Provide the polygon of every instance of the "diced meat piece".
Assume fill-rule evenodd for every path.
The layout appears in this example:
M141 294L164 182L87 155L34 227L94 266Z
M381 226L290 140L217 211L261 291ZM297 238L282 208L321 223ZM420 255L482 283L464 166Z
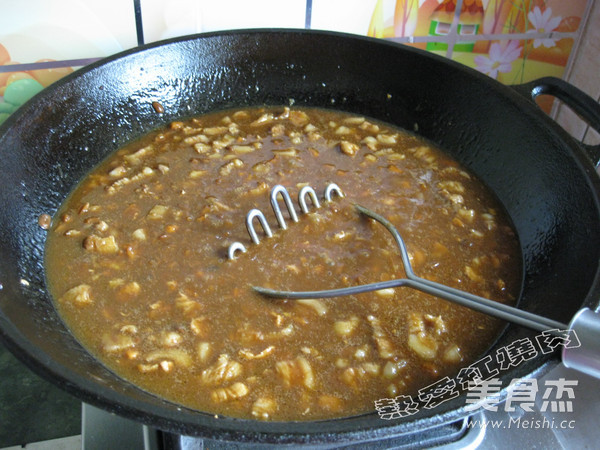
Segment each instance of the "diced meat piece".
M298 356L295 360L281 361L276 364L276 370L283 380L286 386L290 387L291 386L303 385L309 389L314 389L315 385L314 375L310 363L302 356Z
M262 420L266 420L270 419L273 413L277 411L277 404L274 399L266 397L260 397L253 403L251 413L254 418Z
M131 154L124 156L124 159L130 164L134 166L141 164L143 158L153 153L153 145L148 146L144 147Z
M435 358L437 353L438 348L438 344L435 340L430 337L423 334L410 334L408 338L408 345L417 355L423 359L427 360L431 360Z
M68 290L60 299L61 302L69 302L80 305L92 304L93 302L91 295L91 286L86 284L82 284Z
M244 358L249 360L254 359L262 359L272 354L275 349L275 347L273 346L269 346L264 349L260 352L258 353L254 353L249 350L245 349L243 349L239 351L239 355Z
M201 375L201 380L203 384L218 385L235 378L241 375L242 371L242 365L238 362L230 360L228 354L221 354L218 359L215 365L204 370Z
M352 143L348 141L343 141L341 142L340 143L340 148L341 152L349 156L355 156L359 149L359 145L355 143Z
M211 344L208 342L200 342L197 347L197 355L200 361L203 362L207 361L210 355L211 351Z
M337 334L344 337L349 335L353 333L359 323L359 319L355 316L354 316L349 319L342 321L336 321L334 324L334 329Z
M188 367L192 364L192 359L189 354L185 351L180 349L172 348L166 349L161 349L153 351L146 355L146 361L150 363L158 362L163 361L172 361L177 364L183 367Z
M295 126L302 126L308 123L309 119L309 117L305 112L292 110L289 114L289 121Z
M300 299L302 300L297 300L296 303L299 304L307 306L311 308L319 315L325 315L327 312L327 308L325 304L320 300L312 299Z
M216 403L220 403L237 399L245 396L249 393L249 389L245 384L240 382L237 382L226 388L220 388L212 391L211 395L211 399Z
M342 410L344 403L342 399L338 397L331 395L321 395L318 399L318 403L319 407L326 411L333 412L338 412Z
M460 348L455 344L453 344L448 347L445 350L442 357L445 362L453 363L457 363L462 361L463 359Z
M380 366L375 363L364 363L358 366L346 368L342 373L341 378L343 382L354 389L358 389L362 380L369 376L375 376L379 375L380 371Z
M165 217L166 214L169 208L167 206L161 205L156 205L147 213L147 218L153 220L159 220Z
M368 315L367 319L371 326L373 330L373 338L377 346L380 357L387 359L391 358L395 355L395 351L391 342L384 331L378 319L372 315Z
M84 248L89 251L93 251L97 252L101 254L115 254L119 252L119 248L116 241L115 237L111 235L107 237L100 237L95 235L91 235L84 239L83 244Z
M135 346L134 340L132 336L124 334L118 334L114 335L106 334L102 336L102 350L106 353L118 353Z

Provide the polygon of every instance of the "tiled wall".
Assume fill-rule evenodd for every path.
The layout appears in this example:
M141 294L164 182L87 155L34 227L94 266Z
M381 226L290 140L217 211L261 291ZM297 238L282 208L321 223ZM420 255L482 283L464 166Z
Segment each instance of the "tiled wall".
M387 38L438 53L475 68L507 84L521 83L545 75L562 76L574 44L579 38L580 26L586 16L588 0L442 0L400 0L396 1L378 0L369 28L370 35Z
M565 77L569 82L578 87L600 103L600 1L593 1L582 30L577 47L572 50L570 61ZM574 113L563 105L558 105L555 112L556 119L571 135L590 145L600 145L600 133L588 126Z
M220 0L102 0L21 0L17 2L3 2L0 18L0 123L28 98L62 76L95 60L138 45L180 35L236 28L275 27L323 29L366 35L390 40L437 53L474 68L506 84L517 84L547 75L568 78L576 64L585 65L583 61L573 63L586 40L584 33L597 33L597 27L589 24L594 5L594 0ZM592 62L586 70L597 72Z

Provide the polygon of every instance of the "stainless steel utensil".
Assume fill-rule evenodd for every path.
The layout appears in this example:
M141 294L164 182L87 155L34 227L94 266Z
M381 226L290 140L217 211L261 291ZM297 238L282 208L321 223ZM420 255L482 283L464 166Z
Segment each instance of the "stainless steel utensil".
M406 286L453 302L472 309L531 329L550 333L562 337L567 329L574 331L581 344L577 347L563 347L562 360L566 366L600 378L600 315L586 307L576 314L568 325L482 297L478 296L419 277L415 274L410 263L408 252L404 241L394 225L382 216L360 205L355 205L356 209L362 214L382 224L393 236L400 250L401 256L406 274L405 278L391 280L337 289L314 291L281 291L254 286L254 290L266 296L275 298L298 299L331 298L352 295L384 289Z

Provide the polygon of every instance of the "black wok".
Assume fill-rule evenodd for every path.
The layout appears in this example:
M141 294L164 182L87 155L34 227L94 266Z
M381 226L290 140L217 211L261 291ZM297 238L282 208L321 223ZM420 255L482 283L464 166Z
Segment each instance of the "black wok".
M353 442L420 430L466 416L464 395L402 420L384 421L375 413L357 417L309 423L268 423L220 418L182 408L148 394L115 376L82 348L57 315L45 285L43 259L45 232L36 224L40 213L54 213L69 191L102 158L125 143L169 121L217 109L256 104L287 104L320 106L364 114L413 130L444 148L483 179L497 195L513 221L522 246L524 274L520 308L566 323L583 305L597 310L600 293L600 183L593 167L600 157L600 148L585 146L575 141L536 107L531 98L539 93L556 94L600 129L600 107L560 79L545 79L513 89L451 61L413 49L378 40L323 32L270 30L221 33L182 38L130 51L89 66L52 85L16 112L0 128L1 213L0 218L0 331L4 344L30 368L86 402L155 427L182 434L255 442ZM504 385L514 378L538 376L558 361L558 354L539 355L500 374ZM516 326L509 326L491 351L536 333ZM152 102L163 104L164 114L155 112Z

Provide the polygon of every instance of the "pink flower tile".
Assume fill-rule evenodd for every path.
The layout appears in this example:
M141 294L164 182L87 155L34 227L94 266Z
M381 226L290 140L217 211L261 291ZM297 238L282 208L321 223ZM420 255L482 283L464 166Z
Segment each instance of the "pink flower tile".
M482 34L500 34L525 33L576 32L587 7L587 0L572 0L568 1L552 0L489 0L486 5L484 18L482 26Z
M565 70L570 52L574 42L572 38L563 38L550 41L537 42L533 39L522 40L512 39L489 41L478 41L473 52L466 52L454 51L452 58L506 84L517 84L522 83L545 76L551 76L562 77Z

